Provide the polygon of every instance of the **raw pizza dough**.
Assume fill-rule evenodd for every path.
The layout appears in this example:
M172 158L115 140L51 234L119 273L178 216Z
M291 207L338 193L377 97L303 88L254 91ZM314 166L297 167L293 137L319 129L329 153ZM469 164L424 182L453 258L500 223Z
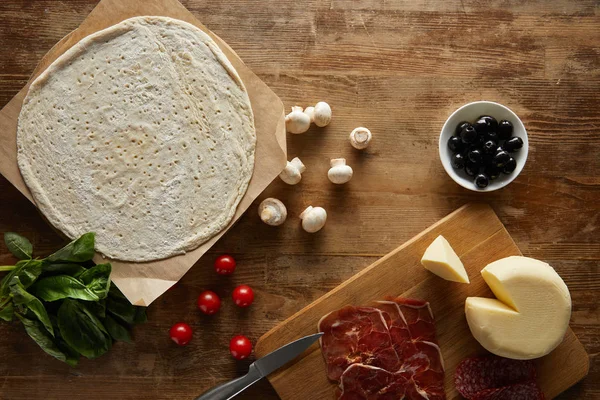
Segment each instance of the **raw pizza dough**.
M54 226L73 239L88 231L96 232L96 250L110 258L139 262L165 258L196 248L224 229L234 216L238 204L244 195L253 172L256 137L251 107L247 92L238 74L213 40L198 28L185 22L163 17L136 17L84 38L48 67L31 85L19 117L17 142L20 171L40 210Z

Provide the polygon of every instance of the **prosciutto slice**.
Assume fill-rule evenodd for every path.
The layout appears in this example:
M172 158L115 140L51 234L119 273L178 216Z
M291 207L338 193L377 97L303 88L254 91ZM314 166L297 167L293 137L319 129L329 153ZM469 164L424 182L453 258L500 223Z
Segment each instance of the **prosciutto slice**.
M344 400L358 400L419 399L438 400L445 399L444 386L444 368L442 356L436 339L434 321L429 304L420 300L400 298L388 298L375 302L368 307L347 306L323 317L319 323L319 331L325 333L321 339L321 349L327 365L329 379L339 383L337 398Z
M320 343L327 363L329 380L339 381L342 374L351 364L357 363L379 367L391 371L399 368L399 358L394 349L386 321L389 320L389 315L375 308L346 306L323 317L319 323L319 330L327 333L321 337Z

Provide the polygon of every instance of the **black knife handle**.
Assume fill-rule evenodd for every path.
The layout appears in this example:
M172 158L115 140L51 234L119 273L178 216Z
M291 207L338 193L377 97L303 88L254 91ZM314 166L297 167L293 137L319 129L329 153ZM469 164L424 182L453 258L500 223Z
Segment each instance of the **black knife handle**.
M215 387L195 399L196 400L229 400L256 382L261 379L260 373L253 364L251 364L248 373L243 376Z

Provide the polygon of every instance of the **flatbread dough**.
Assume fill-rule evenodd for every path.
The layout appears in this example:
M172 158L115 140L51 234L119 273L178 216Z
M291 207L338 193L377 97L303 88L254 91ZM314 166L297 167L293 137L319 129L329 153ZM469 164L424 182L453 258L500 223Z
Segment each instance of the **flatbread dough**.
M32 83L23 105L18 124L18 164L24 179L42 213L57 228L73 239L88 231L96 232L96 250L111 258L138 262L166 258L195 248L213 237L228 225L246 191L253 171L256 136L250 102L245 87L234 68L212 39L198 28L185 22L164 17L135 17L86 37L61 56Z

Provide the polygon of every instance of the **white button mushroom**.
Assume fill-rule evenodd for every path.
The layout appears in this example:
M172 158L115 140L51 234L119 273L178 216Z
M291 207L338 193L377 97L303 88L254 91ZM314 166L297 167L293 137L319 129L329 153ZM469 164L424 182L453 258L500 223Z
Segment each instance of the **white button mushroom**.
M314 107L310 106L305 109L304 112L306 114L310 117L310 121L319 127L323 127L327 126L330 122L332 117L332 112L330 106L325 102L318 102Z
M346 164L346 160L343 158L338 158L336 159L331 159L330 163L331 167L328 172L328 177L331 182L335 184L342 184L347 183L351 179L353 175L353 171L351 167Z
M310 106L304 109L304 113L308 115L310 119L310 122L313 123L314 121L314 115L315 107Z
M308 206L300 215L302 222L302 226L305 231L310 233L314 233L322 229L326 222L327 214L325 210L321 207L316 207Z
M258 210L259 215L261 219L265 224L273 226L278 226L284 223L287 217L287 210L284 204L280 200L273 198L267 198L260 203Z
M285 118L286 127L286 131L295 134L300 134L305 132L309 129L311 121L309 116L305 113L303 111L302 107L294 106L289 114Z
M372 134L371 134L370 130L364 127L358 127L353 130L350 134L350 142L353 147L360 150L365 149L369 144L372 138Z
M298 157L296 157L290 161L288 161L286 166L279 176L284 182L290 185L295 185L301 181L301 175L306 169L305 165L302 162Z
M330 122L332 118L332 111L330 106L325 102L318 102L315 106L312 115L311 120L315 125L319 127L323 127L327 126Z

